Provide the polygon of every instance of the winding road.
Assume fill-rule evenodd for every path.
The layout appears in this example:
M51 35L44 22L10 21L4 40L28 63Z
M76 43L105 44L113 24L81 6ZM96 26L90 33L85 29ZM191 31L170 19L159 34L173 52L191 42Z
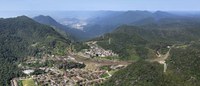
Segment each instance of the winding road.
M170 47L167 53L163 55L158 52L160 51L157 51L157 55L156 53L157 58L152 60L148 60L151 62L157 62L164 65L164 69L163 72L166 72L167 68L167 65L165 60L169 57L171 49L171 47Z

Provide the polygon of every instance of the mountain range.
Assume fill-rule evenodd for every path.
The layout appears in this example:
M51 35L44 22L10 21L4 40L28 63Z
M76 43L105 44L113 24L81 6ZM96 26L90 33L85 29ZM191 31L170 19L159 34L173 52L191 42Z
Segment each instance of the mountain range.
M128 61L132 62L130 65L123 69L116 72L106 81L100 85L107 86L175 86L179 85L184 86L199 86L200 73L199 69L200 65L199 66L200 57L199 59L200 37L200 18L197 14L193 16L189 15L180 15L167 12L157 11L158 12L140 11L122 11L118 12L112 11L109 12L101 12L97 15L90 18L87 16L88 19L84 19L87 24L81 29L75 29L66 24L62 24L56 20L49 16L45 16L41 15L31 18L25 16L21 16L13 18L0 18L0 66L0 85L6 86L10 85L10 80L15 77L19 77L24 76L20 69L17 67L19 62L23 62L23 59L29 57L39 58L44 55L54 55L65 56L74 45L75 48L79 47L77 51L83 50L90 47L86 45L89 42L95 42L100 47L106 50L110 50L119 55L111 58L117 61ZM79 23L82 19L74 18L63 18L64 21L75 21L73 24ZM156 61L159 57L165 56L165 52L168 54L166 60ZM166 72L163 72L163 64L167 66Z
M56 27L56 28L64 30L65 32L69 34L78 41L88 40L89 39L100 36L106 33L111 32L117 28L118 27L125 24L125 25L144 26L142 25L153 24L160 24L164 23L165 25L169 20L169 23L174 22L179 22L186 21L185 23L187 23L187 19L190 20L198 20L194 18L200 18L197 16L192 16L192 17L188 15L188 16L179 15L171 13L160 11L153 12L145 11L128 11L122 12L124 11L119 12L112 11L108 12L105 12L99 13L99 16L92 16L92 17L85 20L86 25L82 26L82 29L75 29L69 25L59 24L64 22L58 22L51 17L49 16L42 16L42 15L32 18L38 22L52 26ZM76 19L74 18L64 18L66 19L62 19L62 21L66 21L70 22L71 20L72 22L74 21L70 19ZM79 25L79 23L75 23L75 25ZM78 19L75 20L78 21ZM80 19L79 21L81 21Z
M200 22L198 18L187 18L183 17L178 18L174 18L161 19L156 22L152 22L151 24L146 24L137 26L129 25L124 25L119 27L112 32L91 40L92 41L97 41L97 44L106 49L111 50L119 54L119 57L114 59L126 60L130 61L131 60L136 61L124 69L121 70L115 73L109 80L102 84L104 86L123 86L121 85L130 86L177 86L181 85L190 86L198 86L200 83L198 83L199 75L199 69L198 71L199 66L198 64L200 59L198 55L199 53L198 49L200 44L199 42L200 32L199 24ZM150 62L156 58L163 58L157 56L158 52L165 54L168 49L168 45L173 49L169 53L169 58L164 61L167 66L167 71L163 73L163 64L160 62Z

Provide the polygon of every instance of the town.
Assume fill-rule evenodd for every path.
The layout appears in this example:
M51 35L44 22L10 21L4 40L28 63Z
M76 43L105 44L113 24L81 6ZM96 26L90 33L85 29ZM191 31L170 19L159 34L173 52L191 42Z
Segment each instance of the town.
M102 59L98 59L99 56L100 57L115 56L119 56L110 50L105 50L97 45L95 42L91 42L87 43L90 47L90 49L84 49L83 51L76 53L70 53L66 56L47 55L43 55L41 58L27 57L24 62L19 64L18 67L24 70L24 74L27 74L23 77L16 77L11 80L11 82L12 86L63 86L74 86L78 85L85 86L91 86L102 83L106 80L110 78L115 72L126 67L126 66L131 63L120 61L115 61Z

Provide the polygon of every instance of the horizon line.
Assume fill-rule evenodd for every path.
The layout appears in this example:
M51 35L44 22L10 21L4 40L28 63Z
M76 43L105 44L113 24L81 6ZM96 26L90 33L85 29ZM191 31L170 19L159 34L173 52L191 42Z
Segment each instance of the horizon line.
M140 10L134 9L136 10L0 10L1 11L9 11L7 12L11 11L9 12L13 11L17 12L15 11L70 11L79 12L77 11L81 12L81 11L85 12L89 11L87 12L92 11L113 11L117 12L128 11L148 11L153 12L160 11L171 12L175 11L173 12L198 12L199 11L200 13L200 10L146 10L140 9L142 10L138 9Z

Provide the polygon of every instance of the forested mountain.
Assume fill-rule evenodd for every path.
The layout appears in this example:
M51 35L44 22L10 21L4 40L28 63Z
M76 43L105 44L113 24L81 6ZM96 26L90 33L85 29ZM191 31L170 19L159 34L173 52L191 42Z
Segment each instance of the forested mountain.
M63 12L55 11L57 12L44 13L40 15L39 16L35 15L37 17L32 18L36 21L40 23L49 25L54 27L54 29L58 31L60 33L67 38L69 37L74 39L77 41L87 40L93 38L100 36L106 33L111 32L117 28L118 27L125 24L128 25L137 25L137 26L155 23L159 23L160 20L168 20L171 22L175 20L177 22L182 20L180 19L191 18L200 18L198 14L196 15L189 15L191 14L185 15L181 15L181 12L179 13L170 12L158 11L153 12L149 11L142 11L138 10L134 11L129 10L131 11L96 11L92 12L88 11L77 12L75 11ZM72 21L81 21L81 19L84 19L84 23L86 23L87 24L83 26L83 30L76 29L72 28L68 25L61 25L65 23L63 21L71 22ZM78 26L81 24L74 24ZM42 16L44 15L50 15L48 16Z
M121 12L114 14L109 15L101 18L99 20L98 18L93 20L92 25L90 25L90 28L85 28L86 32L95 33L99 35L101 35L108 32L112 32L114 30L118 27L122 25L131 25L138 26L150 24L158 23L162 20L168 19L172 19L176 20L184 18L184 17L176 15L166 12L158 11L154 12L144 11L124 11L126 12Z
M25 57L30 56L38 57L44 54L51 54L62 55L66 54L66 52L67 48L71 41L70 40L63 37L51 27L38 23L31 19L25 16L21 16L14 18L0 19L0 54L0 62L1 67L0 70L0 84L4 86L8 85L10 79L12 78L20 75L16 66L15 63Z
M65 25L63 25L59 23L51 17L50 16L46 16L40 15L33 18L33 19L38 22L42 24L44 24L54 27L55 30L61 34L66 38L70 38L77 41L78 39L78 41L83 39L88 38L88 36L89 34L84 32L84 31L76 29L71 28Z
M63 25L59 24L59 23L49 16L40 15L33 18L33 19L38 22L43 24L50 25L57 27L59 27L61 30L63 27Z
M149 86L198 86L200 85L199 81L200 77L199 70L200 65L199 64L200 60L199 55L200 54L199 50L200 46L199 48L200 43L198 42L194 43L193 43L188 46L184 48L173 48L170 54L171 54L169 58L169 59L166 60L167 66L167 71L165 72L163 72L163 65L159 64L160 63L154 62L152 63L147 61L141 60L134 63L130 65L124 69L119 71L113 75L110 79L103 84L103 86Z
M105 35L95 39L99 41L98 44L102 46L102 47L106 49L110 49L121 55L121 56L126 58L131 57L132 54L135 54L137 57L139 52L137 52L138 45L139 46L143 46L139 48L145 48L141 51L150 51L148 50L153 46L155 46L163 44L171 45L177 43L184 43L192 41L198 41L200 36L200 22L198 19L184 18L186 19L180 18L169 18L165 19L162 19L157 22L155 22L149 23L145 25L133 26L127 25L123 25L117 28L117 29L110 33L106 34ZM143 53L143 55L145 55L144 52ZM110 45L109 43L110 40Z
M151 12L147 11L124 11L126 12L121 12L114 14L106 16L100 19L93 19L95 20L94 23L97 23L101 25L117 25L119 26L125 24L131 25L135 23L136 22L148 19L151 19L149 18L157 20L168 18L174 18L183 17L178 15L177 15L162 11Z
M156 24L158 26L164 24L165 26L169 26L167 24L173 23L175 25L186 23L187 23L187 20L191 21L192 20L197 20L197 19L186 16L181 16L173 14L167 12L159 11L154 12L144 11L126 11L124 12L119 12L114 14L110 14L106 16L99 18L95 18L91 19L87 26L84 29L85 33L88 33L92 36L90 37L94 37L102 35L105 33L111 32L117 28L118 27L122 25L127 25L142 26L147 25L147 28L150 25L154 25ZM150 28L155 28L151 26ZM157 26L156 28L158 28ZM176 24L177 23L179 24Z
M59 23L51 17L49 16L40 15L35 17L32 19L42 24L48 25L52 27L59 33L64 37L67 39L73 38L73 36L72 38L70 33L68 33L69 29L69 28Z
M179 85L188 86L198 86L199 84L198 79L200 78L198 68L199 70L199 56L200 52L198 51L200 43L199 44L200 36L200 22L198 18L181 18L183 17L177 18L167 18L154 21L151 21L151 23L147 23L144 25L133 26L127 25L122 25L112 32L100 37L92 40L98 42L96 43L106 49L112 50L118 54L119 54L119 58L115 59L126 60L134 60L135 62L130 65L126 68L117 72L107 81L102 86L124 86L122 85L129 86L175 86ZM169 58L165 61L167 65L167 72L163 72L163 66L157 62L151 62L148 60L156 58L156 50L162 53L166 53L167 46L173 46Z
M99 16L88 18L85 22L88 24L83 27L83 30L81 30L68 27L70 26L64 25L63 25L57 22L52 18L49 16L45 16L41 15L33 18L35 20L40 23L45 24L59 28L59 29L68 33L73 37L79 41L80 40L87 40L92 38L97 37L104 34L105 33L111 32L117 28L118 27L125 24L128 25L137 25L137 26L149 24L156 23L163 19L170 19L179 18L181 19L185 17L179 16L165 12L159 11L154 12L144 11L121 11L117 12L113 11L107 11L109 12L97 12L97 14L99 13ZM71 21L69 20L64 20L69 22ZM78 22L77 25L79 25ZM67 19L66 17L65 19Z

